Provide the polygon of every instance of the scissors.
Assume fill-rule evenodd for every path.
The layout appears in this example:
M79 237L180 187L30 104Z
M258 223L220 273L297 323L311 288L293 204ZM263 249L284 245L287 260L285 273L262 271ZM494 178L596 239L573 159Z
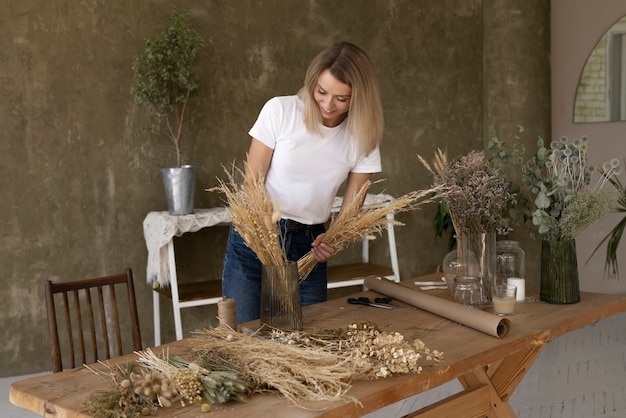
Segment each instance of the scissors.
M379 303L372 303L369 298L365 297L360 297L358 298L348 298L348 303L353 304L359 304L374 307L386 309L395 309L391 306L389 306L381 304L382 303L388 303L390 302L390 298L376 298L375 301ZM382 300L387 300L385 299L389 299L389 302L385 302Z
M393 299L390 297L378 297L374 299L375 304L376 303L383 304L394 306L399 306L394 304L392 302Z

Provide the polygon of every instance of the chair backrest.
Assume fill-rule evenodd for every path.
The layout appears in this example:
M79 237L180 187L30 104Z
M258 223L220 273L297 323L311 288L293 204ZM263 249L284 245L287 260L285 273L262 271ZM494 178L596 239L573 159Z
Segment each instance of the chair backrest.
M45 290L53 372L63 371L63 358L68 356L68 351L62 351L61 346L69 348L69 356L72 368L122 355L134 351L142 349L139 321L131 269L126 269L125 273L103 277L69 282L54 283L49 280L45 280ZM123 299L118 303L116 287L120 290L126 287L127 309L120 314L117 305L124 306ZM123 343L129 344L129 339L122 339L122 329L132 329L132 350L124 350ZM59 328L65 328L65 333L60 337ZM61 316L57 319L57 307Z

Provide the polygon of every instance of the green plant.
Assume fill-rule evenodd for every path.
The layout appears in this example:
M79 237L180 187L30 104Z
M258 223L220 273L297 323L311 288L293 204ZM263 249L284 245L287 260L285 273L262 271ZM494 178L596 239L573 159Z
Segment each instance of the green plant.
M619 171L619 161L615 159L604 163L598 181L591 187L591 177L595 167L589 166L587 158L588 138L584 136L571 141L564 136L546 146L543 138L539 137L537 141L537 150L527 161L522 158L524 151L515 144L511 145L492 137L487 148L492 152L492 158L501 162L511 162L521 168L522 182L521 194L524 198L518 198L518 205L511 212L512 217L518 222L530 228L532 232L540 235L545 239L575 238L580 232L600 219L607 213L616 207L620 195L615 187L604 187ZM520 126L520 134L524 130Z
M456 243L456 235L453 227L452 220L448 211L444 200L439 200L435 217L433 218L432 225L435 232L435 238L439 237L439 238L443 237L443 232L449 231L448 243L447 245L448 251L451 251L454 247Z
M608 270L609 275L619 275L617 252L623 233L626 228L626 189L621 181L616 177L609 178L609 180L614 187L618 190L620 194L615 211L624 214L624 216L613 228L598 245L589 257L590 260L604 242L607 242L607 247L605 259L605 274Z
M199 52L206 46L206 42L187 22L185 12L174 9L170 15L169 24L163 28L159 35L146 39L144 52L136 54L132 68L136 80L130 91L137 103L146 105L150 111L151 123L149 131L154 134L159 134L163 128L174 145L176 153L177 165L181 166L181 141L183 127L191 111L192 101L199 96L200 82Z

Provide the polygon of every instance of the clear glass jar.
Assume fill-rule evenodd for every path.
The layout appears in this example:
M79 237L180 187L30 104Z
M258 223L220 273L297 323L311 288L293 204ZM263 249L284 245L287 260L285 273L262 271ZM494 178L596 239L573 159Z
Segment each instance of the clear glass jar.
M506 284L508 278L512 277L525 279L525 251L519 246L519 242L511 240L502 240L497 242L496 247L496 254L497 268L496 266L497 280L498 284Z
M442 264L442 268L450 296L453 296L454 288L454 277L461 275L479 275L480 271L479 265L474 254L470 253L470 259L466 261L465 265L459 260L457 251L456 249L449 252L444 258Z
M462 304L468 307L480 310L482 309L483 299L484 297L482 280L480 276L468 276L462 275L454 277L454 291L453 298L454 302Z

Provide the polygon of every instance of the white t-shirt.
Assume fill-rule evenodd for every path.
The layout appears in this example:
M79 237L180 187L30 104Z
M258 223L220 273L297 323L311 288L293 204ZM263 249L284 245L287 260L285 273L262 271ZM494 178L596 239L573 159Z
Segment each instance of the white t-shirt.
M296 96L282 96L270 99L263 107L257 120L249 132L251 136L274 150L269 169L266 178L266 188L270 196L277 202L283 218L292 220L305 224L314 224L323 223L328 220L335 196L339 188L350 172L359 173L376 173L381 171L381 159L378 147L368 155L359 155L355 138L348 133L346 120L336 127L330 128L321 125L322 136L308 131L303 121L303 102Z

